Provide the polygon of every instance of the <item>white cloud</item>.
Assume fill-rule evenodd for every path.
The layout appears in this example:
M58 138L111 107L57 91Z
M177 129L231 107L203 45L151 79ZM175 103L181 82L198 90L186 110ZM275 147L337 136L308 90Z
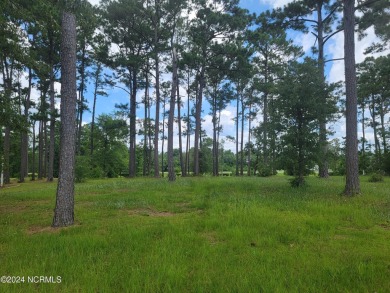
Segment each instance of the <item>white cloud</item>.
M95 5L99 5L100 1L101 0L88 0L91 4Z
M260 0L260 4L261 3L272 6L272 8L276 8L285 6L286 5L291 2L294 2L291 0Z
M361 40L358 40L357 34L355 34L355 57L356 63L362 62L368 55L364 55L364 51L374 42L379 40L374 33L374 29L370 27L367 31L367 36ZM332 42L328 47L328 52L329 59L343 58L344 54L344 34L341 32L334 36ZM344 60L340 60L332 63L330 71L328 80L331 82L344 81ZM371 55L372 56L377 57L381 55L385 55L389 53L388 51L384 52Z

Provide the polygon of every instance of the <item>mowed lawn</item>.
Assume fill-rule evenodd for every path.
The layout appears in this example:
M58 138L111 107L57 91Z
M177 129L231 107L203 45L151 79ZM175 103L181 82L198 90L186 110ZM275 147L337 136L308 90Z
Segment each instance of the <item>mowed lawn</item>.
M332 177L327 180L310 177L306 189L291 189L287 176L277 176L269 178L244 178L227 177L179 178L172 184L165 179L118 179L92 180L75 186L75 226L58 229L50 228L55 202L56 183L41 182L15 183L0 190L0 276L24 277L24 281L17 284L0 283L0 292L390 292L390 180L380 183L369 183L366 177L362 177L362 195L351 198L340 196L344 186L344 177ZM36 276L47 279L30 278Z

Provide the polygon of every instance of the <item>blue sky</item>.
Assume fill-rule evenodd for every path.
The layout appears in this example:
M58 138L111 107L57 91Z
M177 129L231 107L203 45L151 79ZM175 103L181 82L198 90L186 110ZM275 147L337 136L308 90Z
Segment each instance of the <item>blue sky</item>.
M128 103L129 99L128 94L124 91L117 88L108 90L109 97L99 97L97 104L97 115L104 113L113 113L115 104L122 103ZM258 14L265 10L280 7L292 1L290 0L241 0L240 6ZM222 112L221 123L224 127L221 139L228 135L235 136L235 125L232 119L235 115L236 109L233 103ZM339 33L332 38L327 44L325 48L325 54L328 59L343 57L343 34ZM327 63L326 73L328 81L333 82L344 80L344 66L343 61L336 61ZM296 44L301 45L308 54L310 54L310 49L315 43L314 37L310 34L304 35L293 31L289 36ZM363 61L365 57L363 53L365 48L371 44L375 40L375 36L372 30L368 30L368 36L364 39L360 41L356 39L356 61L359 62ZM206 114L209 112L207 103L204 103L204 122L201 127L205 129L207 134L211 137L212 129L211 116ZM340 137L345 136L345 126L344 119L340 119L337 123L330 125L331 129L335 132L334 137ZM92 108L92 89L89 87L85 96L89 103L90 108ZM91 112L86 112L83 119L85 123L91 122ZM234 144L230 142L226 142L224 147L233 150L235 149ZM137 113L138 116L143 117L143 110L141 106ZM98 4L99 0L88 0L93 4ZM369 130L367 134L369 139L373 137ZM245 139L248 135L246 130L244 135ZM185 94L184 89L182 89L182 94ZM169 79L169 75L165 77ZM140 97L143 93L139 93ZM261 114L259 119L261 122Z

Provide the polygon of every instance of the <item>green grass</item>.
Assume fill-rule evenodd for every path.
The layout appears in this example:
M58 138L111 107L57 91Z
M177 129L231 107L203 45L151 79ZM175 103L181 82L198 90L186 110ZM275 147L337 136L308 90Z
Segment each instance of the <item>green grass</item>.
M115 179L91 181L76 185L75 226L59 229L50 228L55 201L56 184L42 182L14 184L0 191L0 276L25 276L25 284L0 284L0 292L388 292L390 285L390 184L388 178L382 183L369 183L367 177L362 177L362 195L351 198L339 196L345 184L342 177L333 177L328 180L308 177L308 187L301 190L290 188L287 176L275 176L271 178L243 178L229 177L179 178L172 184L163 179ZM27 276L61 276L61 284L27 283Z

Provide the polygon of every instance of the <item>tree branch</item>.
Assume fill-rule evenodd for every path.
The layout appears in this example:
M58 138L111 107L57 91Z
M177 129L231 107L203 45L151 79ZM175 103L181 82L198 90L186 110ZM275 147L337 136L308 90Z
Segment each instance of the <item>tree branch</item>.
M331 59L324 61L324 63L331 62L331 61L335 61L344 60L344 56L343 58L337 58Z

